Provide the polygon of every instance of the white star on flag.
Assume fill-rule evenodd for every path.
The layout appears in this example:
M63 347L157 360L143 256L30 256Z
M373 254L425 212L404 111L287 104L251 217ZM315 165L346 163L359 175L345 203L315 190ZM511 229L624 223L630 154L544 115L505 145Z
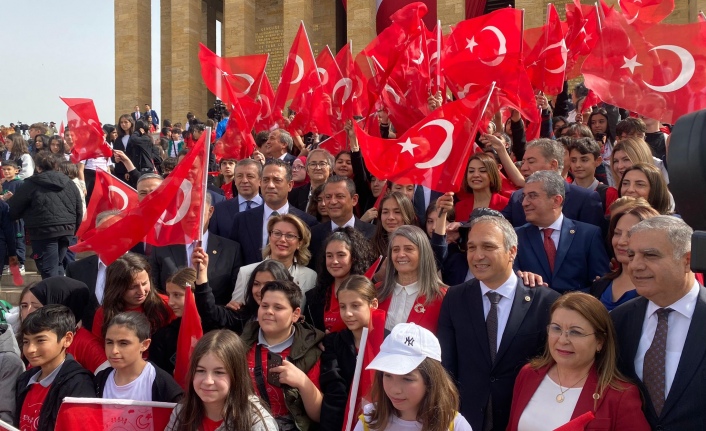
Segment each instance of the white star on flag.
M628 68L633 75L634 73L634 68L640 66L642 66L642 64L636 61L637 54L635 56L629 59L626 57L624 57L625 64L620 68Z
M466 39L467 43L466 49L467 47L470 51L472 53L474 49L474 48L479 44L475 42L475 38L473 37L469 40L470 39Z
M409 137L405 142L398 142L397 144L401 146L402 148L400 154L407 152L414 156L413 149L417 147L420 145L413 144L410 139Z

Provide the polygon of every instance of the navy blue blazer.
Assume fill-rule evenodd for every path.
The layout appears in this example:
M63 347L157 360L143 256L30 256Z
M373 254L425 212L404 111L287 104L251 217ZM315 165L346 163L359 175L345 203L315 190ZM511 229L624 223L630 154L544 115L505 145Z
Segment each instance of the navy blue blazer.
M232 225L229 238L239 243L241 246L243 254L243 265L246 265L262 261L262 235L264 211L264 202L263 205L244 212L237 213L233 219ZM290 204L289 207L289 213L298 217L310 228L318 224L316 218L297 209Z
M603 242L600 229L593 225L572 220L566 217L563 223L553 272L550 272L549 263L543 244L543 236L538 227L529 223L516 229L518 237L518 251L514 264L516 269L532 272L541 275L544 281L553 289L561 293L577 290L587 292L596 278L604 276L609 270L609 260Z
M480 284L477 279L449 288L442 303L437 331L442 353L442 364L457 384L461 401L459 410L475 430L482 430L489 398L492 394L493 420L494 430L505 430L509 417L515 380L522 366L545 349L547 334L546 327L549 322L549 310L559 294L545 287L529 288L518 279L511 310L494 362L491 362Z
M309 249L311 253L311 259L308 266L315 270L322 269L324 268L318 268L319 261L325 254L325 250L320 250L326 238L332 233L331 222L328 221L313 227L311 230L312 235ZM354 223L354 228L365 236L369 240L373 237L376 229L374 225L362 221L356 217Z
M641 336L648 300L643 297L638 297L615 308L610 314L616 329L618 352L618 369L629 379L637 384L644 398L643 410L652 430L706 430L706 411L705 407L706 393L706 346L703 333L706 326L706 289L701 286L674 379L660 415L657 415L648 391L635 372L634 362Z
M602 227L605 223L604 213L601 200L598 193L569 183L565 183L565 198L562 211L565 217L574 220ZM507 205L502 211L503 216L515 227L519 227L527 223L522 205L522 200L524 189L519 189L512 194Z
M214 212L209 223L209 231L214 234L227 238L231 238L231 229L233 225L234 216L240 212L238 196L236 194L234 198L220 202L214 206Z

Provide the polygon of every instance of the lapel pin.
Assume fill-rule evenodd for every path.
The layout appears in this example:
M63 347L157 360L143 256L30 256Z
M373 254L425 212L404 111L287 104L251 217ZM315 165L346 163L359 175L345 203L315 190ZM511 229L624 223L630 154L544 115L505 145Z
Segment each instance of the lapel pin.
M531 299L529 295L527 295L524 297L524 301L527 302L531 301Z
M213 254L215 254L213 255L217 254L217 250L213 250L212 253Z
M419 303L416 303L414 307L414 311L417 313L425 313L426 310L423 304Z
M570 232L570 234L575 234L575 230L573 229L571 229Z

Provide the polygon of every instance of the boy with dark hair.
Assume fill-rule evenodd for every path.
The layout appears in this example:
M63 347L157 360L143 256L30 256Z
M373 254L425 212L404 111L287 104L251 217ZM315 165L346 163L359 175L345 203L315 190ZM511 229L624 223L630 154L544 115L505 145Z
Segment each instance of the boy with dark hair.
M219 167L222 180L220 187L223 191L226 199L231 199L239 193L234 188L235 169L237 161L236 159L229 158L225 158L220 161Z
M609 207L618 197L618 190L600 182L596 177L596 170L602 163L601 151L600 146L593 138L579 138L571 141L568 148L570 161L571 170L574 177L574 184L581 187L598 192L602 202L604 213L609 216Z
M21 430L43 431L53 430L62 400L66 397L95 397L95 392L92 374L77 363L71 355L67 355L66 350L72 343L76 324L73 312L66 306L54 304L45 306L28 315L22 323L21 329L23 353L32 367L18 378L16 387L17 401L15 420Z
M12 197L16 191L24 182L18 175L20 171L18 164L13 160L4 160L2 163L2 179L0 179L2 186L2 200L6 201ZM24 233L25 229L24 219L19 219L13 222L15 245L11 246L6 240L7 251L5 257L16 254L19 264L21 274L25 274L25 258L26 254L25 237ZM9 266L4 258L5 265L2 272L9 275ZM5 219L0 219L0 228L4 230ZM9 212L9 206L2 209L1 213Z

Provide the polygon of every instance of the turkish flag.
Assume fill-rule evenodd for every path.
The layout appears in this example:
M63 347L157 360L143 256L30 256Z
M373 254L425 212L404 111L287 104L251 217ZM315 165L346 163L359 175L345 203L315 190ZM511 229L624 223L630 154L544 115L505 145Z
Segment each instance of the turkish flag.
M659 23L665 18L671 14L675 7L675 0L619 0L621 11L628 24L632 25L639 30L645 30L655 24Z
M101 169L96 169L96 176L95 185L86 212L87 216L76 233L76 236L80 239L85 239L94 233L92 231L95 227L97 215L105 211L111 210L128 211L138 206L137 191L117 178Z
M257 100L260 104L260 110L255 122L254 127L256 132L273 130L277 126L278 121L282 119L282 111L273 111L273 106L275 95L269 80L265 73Z
M65 397L61 403L54 429L58 431L74 431L80 429L110 431L132 430L159 431L166 429L175 403L113 399Z
M411 4L409 0L379 0L375 3L377 4L376 15L376 30L378 35L382 33L385 29L389 27L394 20L395 19L391 16L397 13L400 9L403 9ZM420 16L424 21L428 28L432 28L436 24L437 18L437 0L425 0L417 3L423 4L428 11L425 15Z
M302 22L296 35L284 64L274 102L274 110L281 112L284 108L287 101L293 99L303 82L304 78L312 73L318 78L315 59L311 47L303 22Z
M657 24L641 33L635 28L627 24L623 16L618 13L611 13L605 17L601 39L592 53L585 61L582 69L587 87L591 88L604 102L671 124L684 114L706 108L706 47L700 42L706 28L706 22L681 25Z
M592 421L595 417L594 412L590 411L579 416L565 424L555 429L554 431L581 431L585 430L586 425Z
M219 164L222 158L240 160L251 156L255 147L255 140L250 132L253 127L255 117L259 112L260 105L252 101L248 97L244 97L240 100L247 103L251 103L256 111L251 112L250 119L246 118L238 98L231 97L230 115L223 136L215 143L213 152ZM233 90L229 87L228 92L233 96Z
M327 72L327 70L331 64L335 63L335 57L327 44L320 52L315 60L317 67L318 72L320 75L321 84L325 86L328 82L329 78Z
M431 93L435 94L440 90L445 97L445 90L443 81L443 77L441 65L441 60L440 60L446 44L446 37L443 36L441 29L441 24L439 20L434 28L434 30L426 34L427 50L429 65L429 71L431 79Z
M583 107L584 111L586 111L588 107L589 108L597 105L601 103L601 100L592 89L589 89L588 93L584 100Z
M370 266L366 271L364 275L365 275L365 277L372 280L372 278L377 271L383 259L383 256L381 255ZM381 193L382 196L385 193Z
M550 95L556 95L562 92L567 60L567 50L559 16L553 4L548 4L547 24L543 25L540 39L524 60L528 76L534 88Z
M63 119L60 124L59 131L59 135L63 138L65 130L65 127Z
M146 242L155 246L162 246L176 244L188 244L198 239L202 212L203 193L206 193L204 183L207 170L208 155L205 151L206 147L204 139L205 132L194 147L189 150L189 158L184 158L176 167L168 177L166 181L173 181L179 184L177 192L171 195L162 194L158 197L162 200L159 205L167 207L147 235Z
M196 307L193 291L189 285L185 290L184 307L178 334L175 366L173 374L176 381L186 390L188 386L187 376L189 367L190 358L196 344L203 335L203 330L201 324L201 320Z
M67 114L69 132L72 133L74 145L71 150L71 162L76 163L85 160L97 157L112 157L112 150L104 138L104 134L92 99L80 98L62 98L60 99L69 107Z
M600 36L598 9L597 5L582 5L579 0L574 0L573 4L569 3L565 5L567 21L566 20L567 27L565 40L568 51L567 57L566 78L573 79L581 74L581 68L586 56L591 53Z
M112 218L95 229L95 234L70 247L73 252L94 251L107 266L136 244L145 240L149 232L153 242L157 234L151 232L158 223L160 231L165 230L164 237L168 234L163 220L168 219L170 231L178 233L182 219L187 219L192 225L189 231L192 235L197 228L193 224L198 225L198 213L194 224L194 212L200 210L200 201L193 210L189 207L194 202L189 197L193 190L188 178L203 175L203 159L205 132L191 150L159 187L143 199L135 208ZM188 242L184 236L185 228L182 234L180 244ZM176 206L175 201L184 204ZM178 240L180 235L174 235ZM177 213L173 215L175 208Z
M464 178L467 160L472 150L472 143L489 99L492 88L484 87L471 96L442 106L436 110L401 136L394 140L376 138L368 135L357 124L353 124L368 170L376 177L390 180L396 183L424 185L440 192L456 191Z
M229 84L235 90L233 94L237 97L247 96L254 99L259 92L269 54L262 54L234 57L219 57L204 45L200 43L199 59L201 66L201 74L207 88L227 105L232 104L232 99L227 90Z

